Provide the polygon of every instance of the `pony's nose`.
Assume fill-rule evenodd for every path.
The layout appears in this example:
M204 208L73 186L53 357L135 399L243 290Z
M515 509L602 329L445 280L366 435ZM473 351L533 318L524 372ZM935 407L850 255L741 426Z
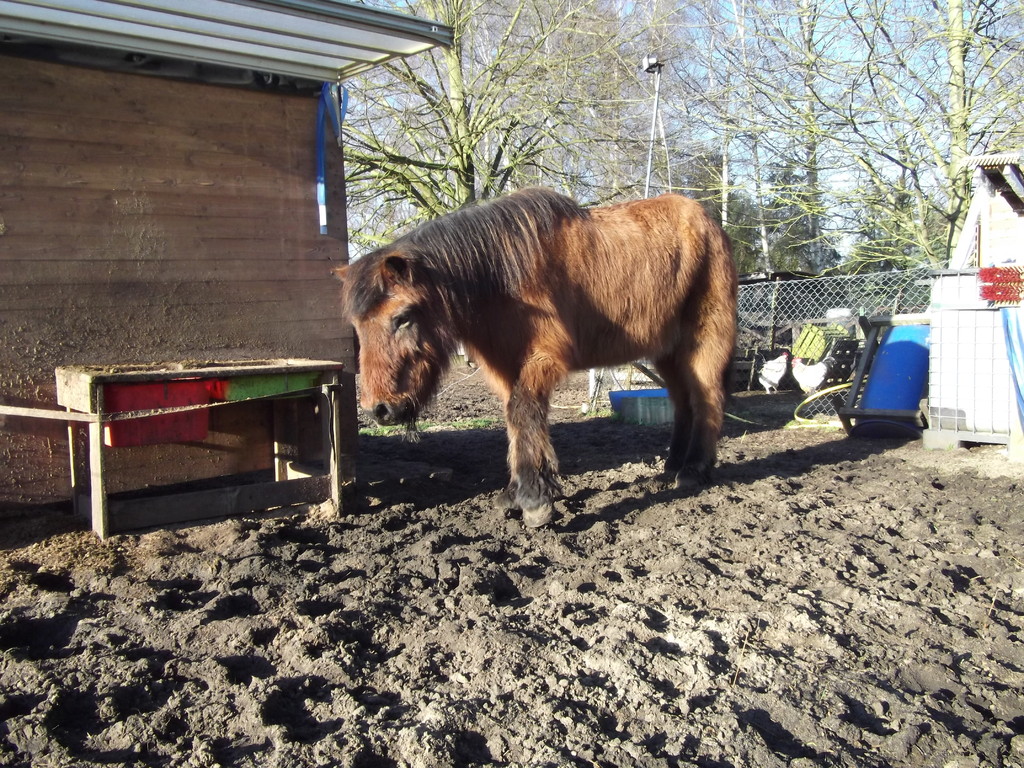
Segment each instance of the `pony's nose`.
M378 403L372 410L373 418L379 423L383 425L389 425L394 423L395 419L395 412L387 403Z

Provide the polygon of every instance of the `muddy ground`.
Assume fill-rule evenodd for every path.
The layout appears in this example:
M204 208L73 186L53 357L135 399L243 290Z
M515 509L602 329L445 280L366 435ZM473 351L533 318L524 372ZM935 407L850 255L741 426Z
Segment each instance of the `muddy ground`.
M98 541L77 522L58 514L0 521L0 764L23 766L683 766L763 768L778 766L1024 766L1024 466L1010 464L995 446L928 453L917 443L854 440L831 428L783 429L798 398L788 395L743 394L732 403L717 485L691 495L664 488L657 477L668 428L633 426L579 413L585 381L578 377L557 398L552 434L562 461L565 491L554 526L532 531L492 504L504 483L505 436L499 420L464 429L432 428L415 444L390 435L361 438L361 501L337 521L321 513L233 520ZM478 377L454 373L430 419L440 423L501 416Z

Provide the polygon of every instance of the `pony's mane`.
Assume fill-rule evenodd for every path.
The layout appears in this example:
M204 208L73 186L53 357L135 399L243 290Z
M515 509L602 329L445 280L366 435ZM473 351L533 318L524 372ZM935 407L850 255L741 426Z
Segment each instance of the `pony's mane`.
M450 303L449 310L465 312L478 299L515 293L531 273L543 243L565 219L587 219L590 214L569 198L547 189L531 188L512 193L506 196L466 207L425 223L391 243L355 261L345 276L349 310L363 316L384 299L384 289L375 279L381 261L396 255L409 259L415 276L432 282L442 300Z

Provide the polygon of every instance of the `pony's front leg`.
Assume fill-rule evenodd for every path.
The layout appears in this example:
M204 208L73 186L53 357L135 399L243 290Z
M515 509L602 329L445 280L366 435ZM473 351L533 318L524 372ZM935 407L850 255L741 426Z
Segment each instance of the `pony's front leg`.
M513 386L505 405L506 419L509 441L508 459L511 476L511 484L506 494L511 505L522 510L524 526L535 528L546 525L553 518L553 500L563 492L557 476L558 467L557 458L550 440L547 417L550 392L529 387L520 382Z

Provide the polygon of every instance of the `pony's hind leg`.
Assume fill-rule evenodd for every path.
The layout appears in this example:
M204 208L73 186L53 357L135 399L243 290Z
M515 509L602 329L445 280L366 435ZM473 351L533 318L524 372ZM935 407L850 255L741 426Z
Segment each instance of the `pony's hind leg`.
M696 481L699 485L709 483L717 455L717 446L724 418L725 391L724 378L729 361L707 349L678 351L656 362L656 368L663 377L675 407L675 416L671 441L665 467L666 472L675 475L677 487Z
M665 472L675 478L686 467L691 466L699 461L700 442L695 427L688 378L684 375L680 364L674 355L655 361L655 368L663 379L674 407L674 418L668 455L665 462Z

